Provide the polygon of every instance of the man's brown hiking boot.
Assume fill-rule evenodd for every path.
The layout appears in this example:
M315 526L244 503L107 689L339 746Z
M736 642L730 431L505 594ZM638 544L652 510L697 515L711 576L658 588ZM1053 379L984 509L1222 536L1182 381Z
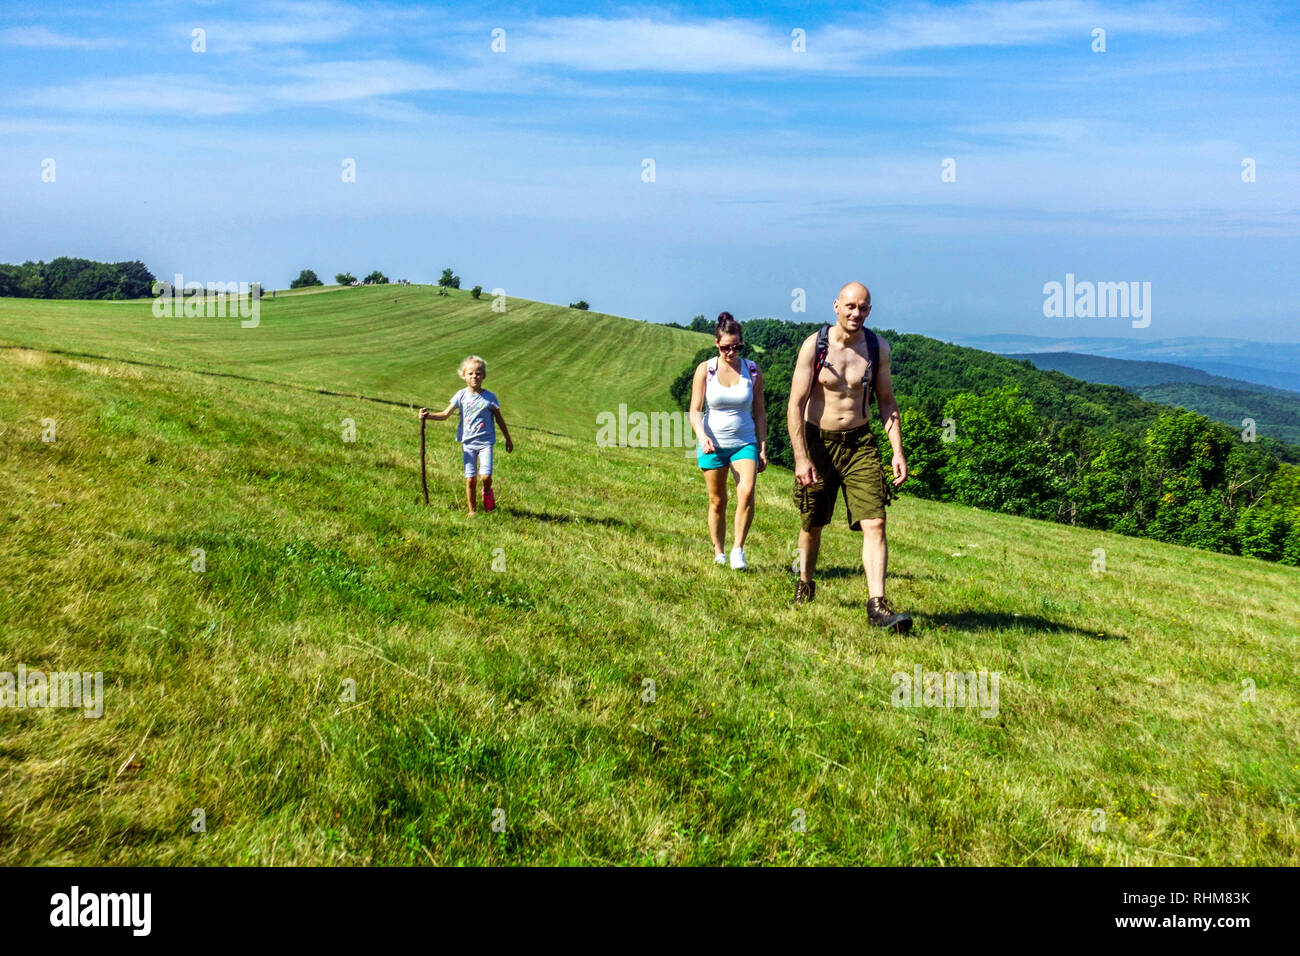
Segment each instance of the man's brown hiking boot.
M815 581L797 581L793 603L797 604L802 603L809 603L813 601L815 594Z
M911 617L905 613L897 612L885 597L869 598L868 607L868 617L871 624L886 629L893 630L898 633L905 633L910 630L912 623Z

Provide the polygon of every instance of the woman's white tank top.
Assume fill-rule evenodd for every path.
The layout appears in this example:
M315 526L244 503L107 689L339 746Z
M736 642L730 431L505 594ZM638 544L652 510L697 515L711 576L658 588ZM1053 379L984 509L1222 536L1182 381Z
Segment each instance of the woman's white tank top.
M756 430L752 414L753 394L753 375L756 367L750 360L742 359L742 370L739 381L731 387L725 387L718 381L717 368L721 359L710 360L706 377L706 389L705 396L707 408L703 424L705 434L711 438L717 448L735 448L749 444L756 444Z

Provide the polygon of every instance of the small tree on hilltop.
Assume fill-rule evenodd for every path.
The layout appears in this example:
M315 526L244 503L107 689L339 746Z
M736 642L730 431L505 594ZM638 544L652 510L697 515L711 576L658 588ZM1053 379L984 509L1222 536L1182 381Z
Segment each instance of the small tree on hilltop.
M459 289L461 280L460 277L454 274L452 268L445 268L439 280L438 285L445 288L454 288Z
M584 311L589 309L589 304L584 300L579 300L578 302L569 304L570 308Z
M472 298L476 300L480 299L482 291L481 285L476 285L470 290L470 294Z
M322 286L324 283L319 279L314 271L309 269L303 269L297 278L291 281L289 288L292 289L315 286Z
M350 273L346 272L336 274L335 279L337 284L342 285L350 285L356 281L356 277Z
M376 269L365 278L365 283L370 284L389 284L389 279L382 272Z

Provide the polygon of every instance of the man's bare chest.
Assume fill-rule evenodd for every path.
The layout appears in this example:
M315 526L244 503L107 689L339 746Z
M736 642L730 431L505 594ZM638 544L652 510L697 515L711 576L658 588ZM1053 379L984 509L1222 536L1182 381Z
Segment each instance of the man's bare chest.
M833 346L828 349L824 364L819 373L817 381L826 392L847 396L856 395L861 389L870 365L869 359L865 352L859 353L849 348L837 348Z

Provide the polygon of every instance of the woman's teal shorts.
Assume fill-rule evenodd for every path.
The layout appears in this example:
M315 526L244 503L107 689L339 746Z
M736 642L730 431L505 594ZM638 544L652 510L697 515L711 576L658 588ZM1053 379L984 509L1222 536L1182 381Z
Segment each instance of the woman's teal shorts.
M732 461L743 460L758 460L758 448L756 444L751 443L741 446L727 449L718 448L712 453L697 452L697 461L700 468L704 470L711 470L727 467Z

